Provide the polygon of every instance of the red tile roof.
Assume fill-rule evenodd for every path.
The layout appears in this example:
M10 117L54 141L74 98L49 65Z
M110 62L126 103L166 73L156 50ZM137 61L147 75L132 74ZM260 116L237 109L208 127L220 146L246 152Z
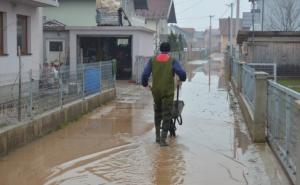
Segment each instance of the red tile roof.
M184 31L190 33L195 33L197 31L193 28L180 28Z
M174 0L148 0L148 10L137 10L137 14L141 16L145 17L148 19L167 19L169 23L176 23L175 7L173 1Z

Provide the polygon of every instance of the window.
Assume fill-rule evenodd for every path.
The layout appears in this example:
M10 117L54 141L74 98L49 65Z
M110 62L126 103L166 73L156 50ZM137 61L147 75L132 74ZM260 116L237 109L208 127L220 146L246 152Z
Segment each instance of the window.
M49 42L49 47L51 52L62 52L63 50L63 42L59 41L53 41Z
M129 39L125 38L119 38L117 41L117 45L120 46L128 46L129 42Z
M28 54L28 17L26 16L21 15L17 15L17 46L20 46L21 50L21 54L24 55Z
M4 53L4 22L3 24L4 20L3 22L4 17L3 12L0 12L0 55L3 55Z

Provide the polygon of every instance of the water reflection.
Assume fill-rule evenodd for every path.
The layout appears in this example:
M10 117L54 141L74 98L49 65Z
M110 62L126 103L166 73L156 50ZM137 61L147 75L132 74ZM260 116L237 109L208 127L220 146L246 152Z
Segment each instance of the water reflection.
M185 161L182 149L178 143L177 144L176 140L172 140L170 143L170 147L161 149L155 151L154 156L154 171L155 169L154 177L154 181L153 183L157 185L165 185L172 184L177 185L184 184L184 179L186 170Z

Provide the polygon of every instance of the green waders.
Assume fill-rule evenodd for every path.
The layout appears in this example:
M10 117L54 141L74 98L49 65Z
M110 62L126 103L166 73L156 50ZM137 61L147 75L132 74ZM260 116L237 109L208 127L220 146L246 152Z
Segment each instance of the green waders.
M174 96L174 84L172 64L172 58L165 62L159 61L156 60L155 56L152 62L152 76L153 80L152 89L152 93L154 100L155 121L156 135L156 142L159 142L161 146L167 146L166 140L169 128L171 124L172 118L172 111ZM162 133L159 132L162 127Z

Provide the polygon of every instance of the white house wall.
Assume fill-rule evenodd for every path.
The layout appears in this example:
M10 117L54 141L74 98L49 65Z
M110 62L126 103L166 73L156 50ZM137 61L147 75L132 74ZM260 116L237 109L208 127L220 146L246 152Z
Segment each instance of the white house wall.
M28 40L29 46L28 48L30 55L22 56L22 71L25 72L29 71L31 69L38 74L39 70L39 67L42 61L42 33L42 24L41 9L18 3L14 5L8 1L1 0L0 5L0 11L5 13L4 30L5 34L4 37L6 41L5 44L5 53L8 56L0 56L0 70L1 82L5 81L8 83L15 79L18 73L18 65L19 67L17 52L17 14L28 16L30 17L29 26L29 31L28 29L29 36ZM7 84L0 84L3 85L9 85ZM6 78L6 80L3 79Z
M45 63L47 60L47 41L53 41L57 40L60 41L64 41L65 44L63 45L65 46L64 49L66 56L66 58L69 51L69 32L67 31L63 32L59 31L44 31L43 44L43 53L44 51L43 59Z
M137 33L136 32L133 36L133 54L132 67L133 75L132 73L133 78L136 74L133 72L137 71L135 69L136 56L145 56L147 57L152 56L154 55L153 44L153 36L152 34L148 34L141 32Z

